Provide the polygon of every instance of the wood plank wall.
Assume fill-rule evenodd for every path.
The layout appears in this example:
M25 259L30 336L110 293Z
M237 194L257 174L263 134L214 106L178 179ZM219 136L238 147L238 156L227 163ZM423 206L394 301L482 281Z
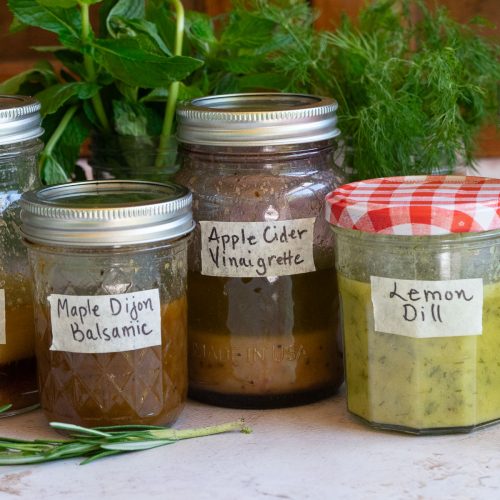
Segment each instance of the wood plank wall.
M31 50L30 46L41 45L50 45L56 43L56 39L53 35L34 29L29 29L13 35L7 33L12 19L7 7L7 0L0 0L0 81L31 66L40 55ZM431 0L447 7L455 18L461 21L465 21L475 16L483 16L500 27L500 0ZM319 28L326 28L337 24L343 12L354 17L366 0L310 0L311 4L318 9L321 14L317 23ZM481 135L479 142L479 155L484 156L500 156L500 133L493 127L489 127ZM211 16L230 10L231 0L185 0L184 4L186 8L208 12ZM500 39L500 30L492 29L490 34Z

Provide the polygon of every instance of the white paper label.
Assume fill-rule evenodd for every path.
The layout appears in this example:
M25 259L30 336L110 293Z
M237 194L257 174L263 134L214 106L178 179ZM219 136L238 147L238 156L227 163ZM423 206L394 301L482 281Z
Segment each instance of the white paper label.
M6 344L6 328L5 307L5 291L4 289L0 289L0 344Z
M418 338L482 335L483 279L471 279L440 281L426 281L394 279L371 276L371 297L374 310L375 330L383 332Z
M80 353L104 353L130 351L148 347L161 345L161 321L159 293L158 289L113 295L87 296L78 296L53 294L48 297L51 311L52 334L53 338L50 350Z
M201 221L201 248L202 274L213 276L236 277L259 277L289 275L304 273L315 271L313 255L313 237L315 217L293 220L261 222L235 222Z

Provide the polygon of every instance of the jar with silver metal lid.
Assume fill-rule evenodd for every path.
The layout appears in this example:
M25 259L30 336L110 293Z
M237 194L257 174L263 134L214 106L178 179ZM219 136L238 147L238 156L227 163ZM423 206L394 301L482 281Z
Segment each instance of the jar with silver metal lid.
M50 187L25 194L22 199L22 232L26 242L34 280L34 299L36 326L36 351L42 408L49 419L93 427L120 424L162 425L173 421L183 408L187 391L187 310L186 287L188 234L192 231L191 193L179 185L129 181L103 181L68 184Z
M20 218L19 199L23 192L39 187L37 160L43 145L39 138L42 134L40 111L40 104L34 99L29 97L0 95L0 406L11 405L0 417L19 413L35 407L38 402L38 396L34 350L34 328L31 283L27 255L19 232Z
M255 93L198 98L178 108L178 140L180 144L181 169L176 179L193 191L193 212L197 224L190 250L189 269L189 360L190 394L196 399L224 406L265 408L287 406L310 402L334 393L343 381L338 331L338 300L335 286L332 236L321 215L325 193L344 181L334 165L335 140L338 135L336 113L337 103L332 99L308 95Z

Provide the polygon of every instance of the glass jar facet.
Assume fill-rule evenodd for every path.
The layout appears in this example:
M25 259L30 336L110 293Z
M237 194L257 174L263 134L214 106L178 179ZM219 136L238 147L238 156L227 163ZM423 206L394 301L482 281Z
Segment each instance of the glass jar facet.
M35 281L35 315L37 327L36 350L42 407L49 420L68 422L91 427L107 425L134 424L161 425L174 421L184 406L187 390L187 305L185 283L186 279L187 243L185 238L170 245L150 245L137 248L87 250L29 245L29 254ZM50 350L53 342L49 296L55 294L66 296L91 296L118 297L124 293L130 303L134 292L158 289L161 312L161 345L118 352L96 353L81 353ZM95 328L93 335L110 333Z
M188 234L192 231L191 196L186 188L173 184L121 181L75 183L50 187L26 194L22 198L22 230L28 249L34 280L34 299L36 326L36 351L42 408L49 419L92 427L129 424L162 425L171 423L181 411L187 394L187 306L186 291Z

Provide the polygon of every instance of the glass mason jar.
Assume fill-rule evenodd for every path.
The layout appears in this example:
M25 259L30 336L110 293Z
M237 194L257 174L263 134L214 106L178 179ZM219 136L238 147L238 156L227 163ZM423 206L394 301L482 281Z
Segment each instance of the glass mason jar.
M22 199L22 226L34 278L34 301L36 325L36 348L41 404L48 419L93 427L122 424L162 425L173 421L181 411L187 394L187 313L186 286L188 233L192 230L191 196L187 189L178 185L125 181L101 181L76 183L51 187L25 194Z
M177 157L177 141L171 137L166 144L160 146L160 138L156 136L142 136L108 135L93 134L91 138L89 164L92 169L93 180L109 180L113 179L124 180L137 180L163 182L170 180L178 170Z
M31 282L27 255L19 232L20 220L19 199L23 192L39 187L37 159L43 145L39 138L42 134L40 112L40 103L29 97L0 95L0 406L11 405L10 409L0 415L7 416L34 408L38 403L38 393L36 379L36 368L34 350L34 327Z
M189 258L189 361L190 395L195 399L223 406L264 408L286 406L310 402L333 394L343 381L337 314L338 298L334 277L332 234L322 216L324 195L341 181L333 163L334 139L338 134L335 111L337 106L334 100L312 96L284 94L240 94L197 99L178 109L178 140L180 144L181 169L176 179L193 191L193 213L197 223Z
M500 419L500 368L497 357L500 350L500 190L500 180L472 177L430 176L363 181L340 187L327 197L327 216L336 235L336 261L344 329L347 400L349 411L375 427L423 434L457 432L467 432Z

